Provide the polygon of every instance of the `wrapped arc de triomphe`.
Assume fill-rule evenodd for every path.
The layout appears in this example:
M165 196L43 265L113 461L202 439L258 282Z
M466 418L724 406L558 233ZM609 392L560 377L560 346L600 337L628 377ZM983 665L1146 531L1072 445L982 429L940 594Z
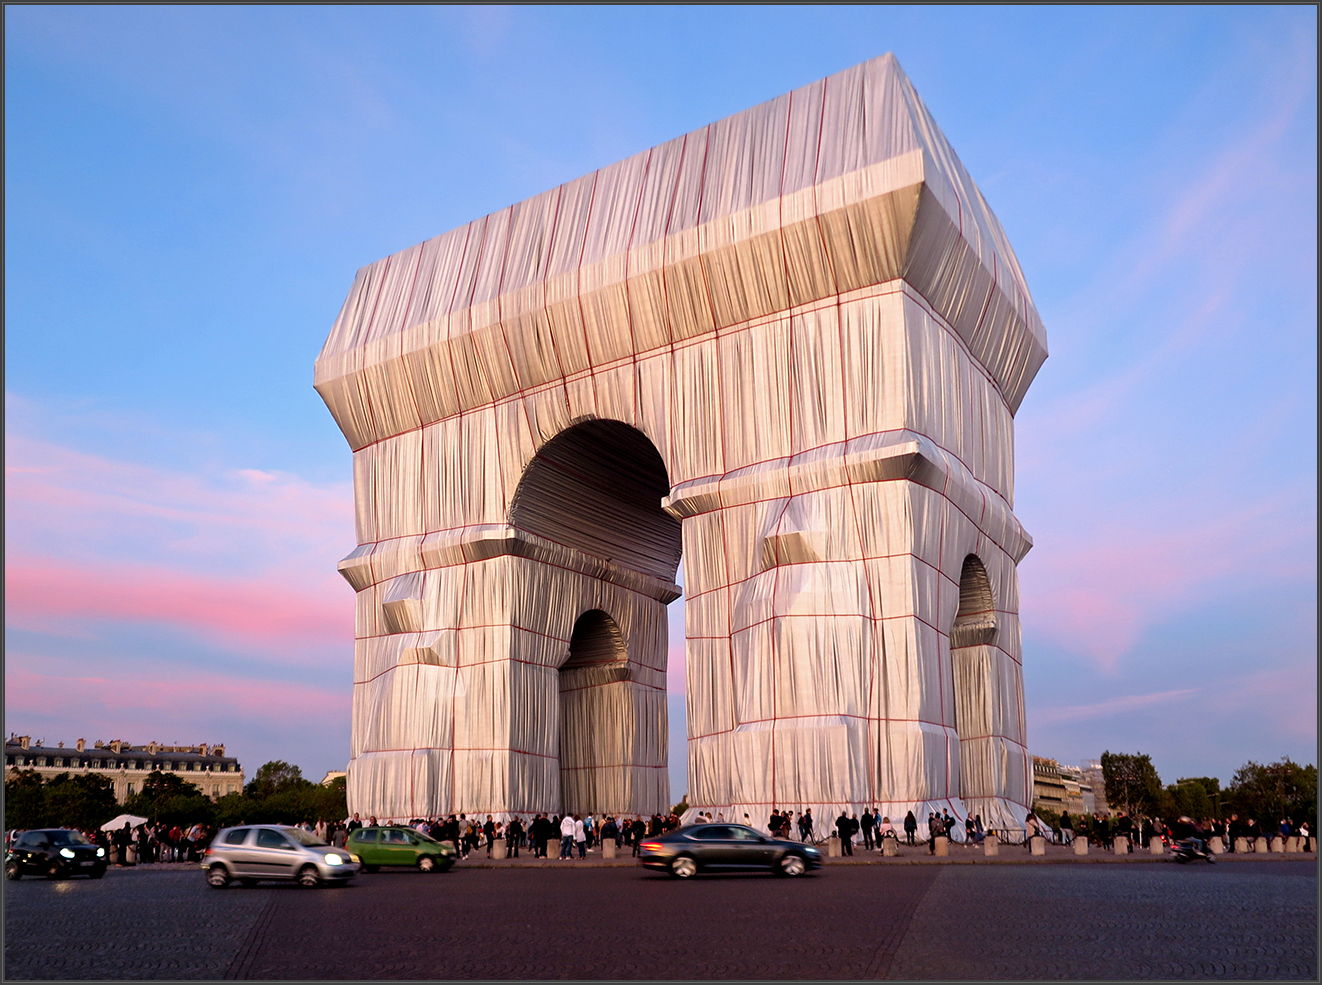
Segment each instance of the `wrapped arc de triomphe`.
M1001 226L893 57L886 55L725 119L376 262L360 271L316 365L316 386L353 449L358 547L339 566L357 594L349 809L386 819L451 813L603 812L644 815L667 810L666 604L678 597L677 566L684 563L689 804L761 824L774 805L832 820L840 810L979 812L987 824L1021 824L1032 794L1022 691L1016 566L1032 544L1013 513L1013 415L1046 355L1045 332Z

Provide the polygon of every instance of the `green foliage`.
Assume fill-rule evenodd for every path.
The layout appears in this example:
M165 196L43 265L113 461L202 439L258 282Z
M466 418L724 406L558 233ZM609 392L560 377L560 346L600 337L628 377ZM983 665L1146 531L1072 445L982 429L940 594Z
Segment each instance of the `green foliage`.
M678 816L682 816L690 807L687 801L687 793L685 793L677 804L672 805L670 812Z
M142 791L129 797L124 807L126 812L146 817L153 822L159 821L171 825L185 826L200 822L209 824L215 821L215 805L196 785L185 781L176 774L153 771L143 782Z
M1226 803L1225 810L1256 819L1263 825L1273 827L1284 817L1298 823L1306 820L1312 829L1316 827L1317 771L1315 765L1300 766L1287 757L1278 762L1265 765L1250 761L1238 770L1224 796Z
M1049 808L1039 808L1035 807L1033 812L1036 816L1045 826L1058 831L1060 828L1060 814Z
M243 823L291 823L342 820L347 816L346 780L340 776L325 787L304 779L300 768L281 761L272 761L260 767L242 794L232 794L220 799L215 805L217 822L221 827Z
M245 789L246 794L263 800L274 795L304 788L313 784L303 778L299 767L280 761L271 761L259 768Z
M1101 763L1104 780L1106 800L1113 810L1126 812L1131 817L1142 814L1150 815L1157 809L1161 788L1160 780L1149 755L1103 752Z
M98 773L75 775L62 773L43 783L41 776L36 770L14 771L7 776L5 786L6 798L4 823L7 828L74 827L89 829L98 827L117 813L112 781Z
M1217 816L1220 799L1219 779L1205 777L1180 779L1165 788L1158 796L1156 810L1158 815L1168 821L1186 815L1198 820Z

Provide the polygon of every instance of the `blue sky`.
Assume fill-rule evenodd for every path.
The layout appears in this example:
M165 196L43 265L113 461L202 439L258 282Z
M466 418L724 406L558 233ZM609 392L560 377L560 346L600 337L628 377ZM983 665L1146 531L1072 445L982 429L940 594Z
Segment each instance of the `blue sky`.
M6 728L48 738L227 742L250 769L278 757L318 776L347 758L352 596L333 566L353 546L349 450L311 386L312 363L360 265L874 55L893 51L1005 226L1048 329L1051 355L1017 415L1018 514L1037 544L1020 567L1029 737L1033 752L1075 762L1107 749L1150 752L1162 776L1229 775L1248 758L1316 760L1316 10L1311 7L608 8L6 7ZM672 755L675 797L685 790L682 760ZM672 647L683 637L676 603Z

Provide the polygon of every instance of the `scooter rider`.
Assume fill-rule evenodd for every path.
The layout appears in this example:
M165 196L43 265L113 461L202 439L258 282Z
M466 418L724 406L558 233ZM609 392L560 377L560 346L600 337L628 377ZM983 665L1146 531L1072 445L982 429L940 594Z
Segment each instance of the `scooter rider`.
M1179 817L1172 829L1172 835L1176 841L1189 841L1193 843L1200 854L1207 854L1207 844L1201 826L1188 815Z

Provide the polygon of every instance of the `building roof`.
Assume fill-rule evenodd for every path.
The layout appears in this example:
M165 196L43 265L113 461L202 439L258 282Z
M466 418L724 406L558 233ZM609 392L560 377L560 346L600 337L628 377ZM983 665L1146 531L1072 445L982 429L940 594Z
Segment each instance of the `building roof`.
M118 753L107 745L98 748L89 746L81 753L73 746L49 747L32 744L25 750L15 738L5 741L5 758L11 756L69 758L80 760L92 760L113 761L116 766L122 761L143 761L145 769L150 769L153 763L184 762L204 763L209 765L230 764L238 765L237 758L212 753L202 754L195 749L188 752L167 750L174 747L160 748L154 753L148 751L148 747L123 745Z

